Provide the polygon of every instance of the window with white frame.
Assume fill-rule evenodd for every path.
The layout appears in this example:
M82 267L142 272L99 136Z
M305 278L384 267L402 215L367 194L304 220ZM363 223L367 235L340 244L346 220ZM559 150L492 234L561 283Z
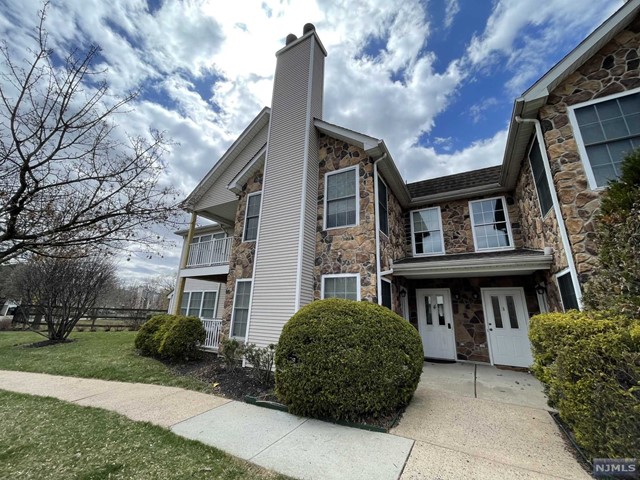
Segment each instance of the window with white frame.
M543 218L553 206L549 183L547 179L543 158L538 140L536 138L531 147L529 154L529 158L540 205L541 211Z
M322 278L322 298L340 298L352 300L360 300L360 282L359 275L355 274L339 274L335 275L324 275Z
M388 228L388 198L387 187L383 180L379 176L378 181L378 201L379 223L379 228L381 232L388 236L389 233Z
M180 311L182 315L191 316L207 319L211 319L215 318L217 301L217 292L213 291L192 291L192 292L183 292L181 307Z
M381 305L385 306L391 310L393 310L392 303L392 285L390 280L384 278L381 278Z
M259 221L261 198L261 192L260 192L247 195L247 202L245 216L245 220L243 241L256 241Z
M579 310L578 302L576 296L573 280L569 271L561 272L556 276L556 278L559 289L564 310L567 311L572 309Z
M635 91L584 103L569 108L573 128L590 184L592 188L605 187L608 181L616 179L620 176L620 166L625 156L633 150L640 147L640 91Z
M470 209L473 234L476 251L512 248L513 243L511 237L508 215L506 208L506 203L503 197L494 198L479 200L470 202Z
M325 177L325 229L358 225L358 169L355 167L327 173Z
M444 247L440 207L434 207L411 212L411 222L413 250L414 255L427 255L440 254L444 253Z
M245 338L248 321L249 310L251 295L251 288L252 282L248 280L238 280L236 283L232 316L231 333L231 337L241 338Z

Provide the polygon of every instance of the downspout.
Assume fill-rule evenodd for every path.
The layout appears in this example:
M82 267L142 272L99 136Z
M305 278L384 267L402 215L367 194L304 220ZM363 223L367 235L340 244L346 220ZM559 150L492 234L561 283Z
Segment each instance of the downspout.
M191 243L193 239L197 216L196 212L194 210L191 214L191 219L188 233L185 242L186 242L178 273L178 280L176 290L175 301L173 311L174 315L179 315L186 281L186 278L181 275L181 271L187 266Z
M385 153L374 162L374 192L375 232L376 263L376 294L377 302L380 306L382 301L380 293L381 291L381 263L380 258L381 254L380 249L380 231L379 224L378 181L378 173L377 164L379 162L387 157L387 153Z
M540 121L534 118L522 118L516 115L515 120L519 123L532 123L535 125L536 135L541 153L547 181L549 185L552 199L553 207L555 213L566 258L573 284L577 302L580 309L582 309L581 290L573 255L573 254L561 209L554 182Z

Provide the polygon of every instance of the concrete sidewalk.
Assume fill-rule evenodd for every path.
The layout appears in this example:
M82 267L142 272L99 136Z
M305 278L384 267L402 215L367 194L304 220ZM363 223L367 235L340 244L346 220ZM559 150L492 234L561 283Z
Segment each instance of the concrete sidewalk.
M98 407L117 412L137 421L147 421L170 429L179 435L205 443L261 466L301 479L370 479L391 480L399 477L414 443L413 439L361 430L304 418L239 402L178 388L144 384L116 382L32 373L0 370L0 389L36 395L54 397L81 405Z

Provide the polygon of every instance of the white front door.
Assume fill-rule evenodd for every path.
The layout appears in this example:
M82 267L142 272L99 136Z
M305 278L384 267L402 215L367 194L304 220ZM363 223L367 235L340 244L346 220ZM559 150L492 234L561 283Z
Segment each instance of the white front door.
M444 359L456 359L454 328L450 293L448 289L417 289L416 294L419 332L422 337L424 356L429 358Z
M492 362L494 364L524 367L529 367L533 361L530 344L528 337L528 316L525 299L524 292L521 288L497 288L493 289L482 289L483 304L486 320L486 326Z

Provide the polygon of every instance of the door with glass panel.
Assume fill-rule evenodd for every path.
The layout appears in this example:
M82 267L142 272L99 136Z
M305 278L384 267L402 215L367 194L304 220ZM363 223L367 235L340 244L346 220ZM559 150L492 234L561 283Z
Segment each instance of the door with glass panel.
M524 367L529 367L533 362L528 334L528 314L523 290L519 288L514 289L496 288L496 289L482 289L484 310L486 319L486 326L491 354L492 363L497 364Z
M450 293L448 289L417 289L416 294L419 332L422 338L424 356L428 358L456 360L455 338Z

